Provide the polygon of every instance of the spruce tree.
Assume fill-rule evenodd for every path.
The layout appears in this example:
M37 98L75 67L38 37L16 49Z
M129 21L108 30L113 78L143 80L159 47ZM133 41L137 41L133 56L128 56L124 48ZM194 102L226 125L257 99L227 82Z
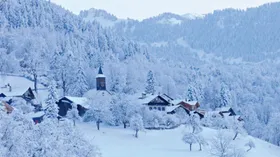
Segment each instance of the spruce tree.
M48 88L48 97L46 101L46 106L47 104L46 111L46 117L49 118L57 118L58 112L58 108L56 102L58 99L56 89L56 83L55 81L51 81Z
M154 88L155 84L154 78L153 73L151 70L148 72L147 79L146 83L147 83L145 92L148 94L154 94L155 92L155 86Z

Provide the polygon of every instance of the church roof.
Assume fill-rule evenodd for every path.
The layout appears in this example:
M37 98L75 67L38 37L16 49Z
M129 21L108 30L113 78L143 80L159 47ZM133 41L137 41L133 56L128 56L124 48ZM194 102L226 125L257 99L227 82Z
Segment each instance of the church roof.
M105 76L103 73L101 66L100 65L98 72L98 76L97 74L96 78L104 78Z
M101 66L99 68L98 74L103 74L103 72Z

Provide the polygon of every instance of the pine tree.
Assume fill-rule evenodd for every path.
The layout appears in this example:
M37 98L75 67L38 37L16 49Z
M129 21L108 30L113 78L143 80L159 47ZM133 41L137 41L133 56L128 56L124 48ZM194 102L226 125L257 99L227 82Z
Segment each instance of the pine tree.
M84 93L88 91L88 85L84 71L84 70L81 63L82 63L81 59L78 64L78 68L76 73L75 80L73 86L73 90L72 88L73 93L72 94L76 96L80 96L80 97L84 95Z
M147 83L145 92L148 94L154 94L155 92L155 86L154 88L155 85L154 76L152 71L151 70L148 72L147 79L146 83Z
M46 101L46 106L47 104L46 111L46 117L49 118L57 118L58 112L58 107L56 103L56 102L58 99L56 89L56 83L55 81L51 81L48 88L48 97Z
M221 88L220 93L220 106L218 107L224 107L230 105L231 105L230 102L230 96L229 91L224 84Z

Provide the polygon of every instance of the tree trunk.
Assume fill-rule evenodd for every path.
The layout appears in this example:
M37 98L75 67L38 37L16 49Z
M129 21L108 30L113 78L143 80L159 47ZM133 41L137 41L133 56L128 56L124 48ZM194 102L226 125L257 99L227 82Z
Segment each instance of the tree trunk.
M192 144L190 144L190 151L192 151Z
M36 93L38 93L37 90L37 74L33 74L34 80L34 89Z
M127 126L126 127L126 122L123 122L124 128L125 130Z
M73 120L74 127L75 125L76 127L75 123L75 120Z
M251 147L246 151L248 152L253 148Z
M137 128L135 135L136 138L138 138L138 132L139 130Z
M201 143L200 145L199 143L200 148L199 151L202 151Z
M97 126L97 130L100 130L100 124L99 120L96 122Z
M63 96L66 96L66 83L65 78L63 72L61 75L62 84Z
M234 140L237 138L238 134L239 133L236 133L233 139Z

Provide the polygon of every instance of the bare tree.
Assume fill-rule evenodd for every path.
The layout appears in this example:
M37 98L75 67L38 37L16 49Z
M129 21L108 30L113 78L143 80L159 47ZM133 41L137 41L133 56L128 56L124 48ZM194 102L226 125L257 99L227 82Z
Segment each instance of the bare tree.
M211 151L210 149L210 151L212 156L219 157L228 157L228 155L230 152L232 148L232 146L231 141L232 141L231 137L228 136L224 133L220 131L212 140L210 144Z

